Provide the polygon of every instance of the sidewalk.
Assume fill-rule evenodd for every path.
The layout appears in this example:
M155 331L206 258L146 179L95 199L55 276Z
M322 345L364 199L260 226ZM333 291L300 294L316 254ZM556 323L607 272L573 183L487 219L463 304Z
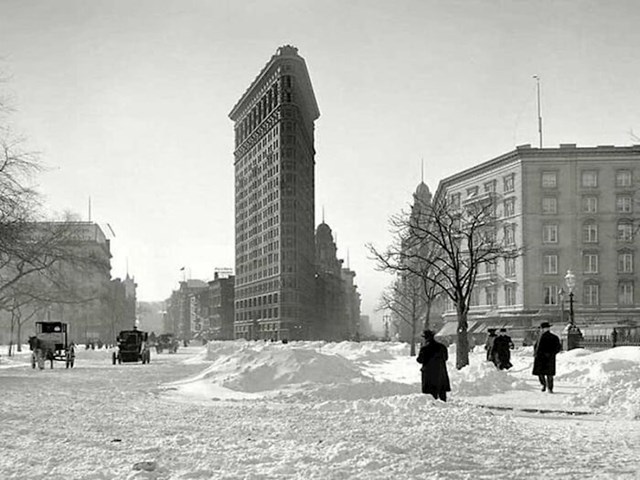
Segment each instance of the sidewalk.
M467 403L497 410L508 410L539 413L561 413L571 415L580 415L595 414L593 410L587 407L570 405L567 401L570 397L583 391L585 387L573 385L567 385L557 381L553 394L541 391L541 387L536 379L525 380L528 388L524 390L513 390L488 396L480 396L468 397L463 400Z

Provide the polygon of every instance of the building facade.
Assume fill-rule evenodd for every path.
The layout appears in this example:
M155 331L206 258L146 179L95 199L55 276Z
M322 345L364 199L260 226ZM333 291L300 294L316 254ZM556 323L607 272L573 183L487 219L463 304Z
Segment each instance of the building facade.
M28 324L18 325L20 334L16 341L23 340L35 331L34 321L60 321L68 324L70 340L77 343L100 342L107 343L113 340L113 330L128 316L133 305L133 320L135 320L135 285L117 285L111 278L111 260L110 241L98 224L92 222L74 221L58 222L37 222L23 225L25 236L33 240L28 243L39 250L32 253L39 263L30 274L22 276L11 287L4 290L20 302L20 316L29 319ZM10 269L23 268L9 261L4 265L0 275L3 282L9 278L18 278ZM119 305L118 316L114 316L114 312ZM134 300L128 302L130 293Z
M606 146L579 148L573 144L564 144L557 148L532 148L527 145L442 180L436 193L435 198L446 197L449 204L463 207L467 203L485 197L494 202L500 239L521 249L522 253L518 258L504 260L479 272L474 290L469 317L469 333L481 333L489 326L510 328L515 337L526 338L542 320L550 321L560 329L569 322L569 289L564 280L569 269L576 275L576 284L572 292L575 322L587 337L597 331L610 331L616 327L632 332L640 323L640 310L638 272L640 268L639 260L637 227L640 172L640 146L620 147ZM455 333L454 321L441 330L440 335ZM451 303L446 317L453 317Z
M205 321L200 314L200 301L202 292L206 291L208 287L206 282L198 279L188 279L180 282L179 288L173 291L169 299L166 300L166 312L163 326L166 333L172 333L182 340L188 342L193 338L201 334Z
M235 144L234 156L235 178L235 307L234 338L304 339L310 336L310 322L313 316L314 274L314 169L315 165L314 122L320 115L305 62L294 47L282 46L271 58L233 108L229 115L234 124Z
M324 221L316 228L316 268L315 281L316 285L315 302L315 314L311 338L332 341L357 340L360 335L360 295L354 280L356 275L354 271L343 267L343 261L337 258L337 249L331 229Z
M234 275L222 276L215 272L213 280L207 282L208 286L207 290L203 291L201 295L203 299L200 304L201 306L201 316L207 320L204 330L204 339L209 340L231 340L235 338L234 333L234 283L235 279Z

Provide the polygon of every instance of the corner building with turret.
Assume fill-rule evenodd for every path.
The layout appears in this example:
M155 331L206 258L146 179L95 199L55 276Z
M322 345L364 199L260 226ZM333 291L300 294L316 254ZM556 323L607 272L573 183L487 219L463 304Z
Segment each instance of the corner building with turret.
M313 319L315 246L314 231L314 170L315 166L314 123L320 115L305 61L293 46L281 46L271 58L228 115L234 123L235 143L234 157L235 175L235 250L236 272L234 338L288 340L309 338L310 323Z

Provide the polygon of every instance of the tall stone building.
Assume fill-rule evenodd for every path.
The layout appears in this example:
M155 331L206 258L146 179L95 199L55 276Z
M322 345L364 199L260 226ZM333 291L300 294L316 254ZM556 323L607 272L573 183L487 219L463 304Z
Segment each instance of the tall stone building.
M314 168L315 164L314 123L320 115L305 62L294 46L280 46L228 115L234 123L235 143L234 159L235 175L235 310L234 333L236 338L303 339L309 337L311 320L313 316L314 278Z
M640 146L621 147L607 146L580 148L573 144L564 144L557 148L532 148L527 145L442 180L435 195L436 199L446 196L450 205L465 205L483 198L494 202L499 223L498 238L522 249L523 255L488 266L478 274L469 315L469 332L483 333L487 326L508 327L515 337L525 338L542 320L550 321L560 330L569 322L569 289L564 279L570 269L576 278L573 294L575 321L586 337L617 328L624 332L637 333L640 328L640 300L638 292L640 264L638 251L640 239L636 228L639 208ZM439 333L444 336L455 334L456 323L451 320ZM449 311L445 316L454 319L453 305L449 304Z
M23 234L32 239L31 246L40 245L41 250L31 252L39 266L29 274L19 277L12 270L25 268L20 261L16 262L9 258L0 271L0 283L5 284L5 293L20 301L21 316L30 319L26 325L17 325L24 328L24 335L18 341L33 333L35 327L34 322L45 320L64 322L68 324L70 339L77 343L84 343L94 341L110 342L120 321L135 321L135 282L131 285L117 285L111 278L111 258L110 241L97 223L83 221L65 221L61 222L37 222L23 225ZM124 306L116 318L114 313L117 306ZM8 286L6 281L12 278L20 279ZM0 314L0 331L3 322ZM130 309L125 311L125 303Z
M349 339L348 323L346 319L346 295L342 273L342 260L337 259L337 249L331 229L326 223L322 222L316 229L316 273L315 277L316 287L316 315L314 323L312 337L337 341Z

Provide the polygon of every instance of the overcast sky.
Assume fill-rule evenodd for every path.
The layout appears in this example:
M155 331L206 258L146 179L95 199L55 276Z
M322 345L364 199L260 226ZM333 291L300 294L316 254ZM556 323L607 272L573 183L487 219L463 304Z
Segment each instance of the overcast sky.
M93 221L112 226L112 276L135 275L139 300L164 300L178 285L183 265L193 278L211 279L215 267L234 267L233 126L227 114L280 44L293 44L306 60L321 114L316 124L316 224L324 207L326 221L337 235L338 252L356 272L364 314L372 314L390 277L376 271L364 245L370 242L381 248L390 242L388 218L408 205L421 176L421 158L426 182L433 192L442 178L507 152L524 143L538 144L535 74L541 78L545 147L574 142L581 146L632 144L630 130L640 133L640 6L633 0L604 1L487 1L263 0L249 1L139 0L0 0L0 69L11 78L2 88L13 96L16 111L11 120L29 139L29 148L40 151L49 169L38 181L52 211L73 210L87 220L91 196Z

